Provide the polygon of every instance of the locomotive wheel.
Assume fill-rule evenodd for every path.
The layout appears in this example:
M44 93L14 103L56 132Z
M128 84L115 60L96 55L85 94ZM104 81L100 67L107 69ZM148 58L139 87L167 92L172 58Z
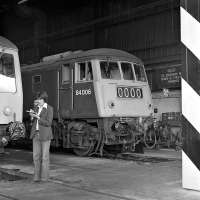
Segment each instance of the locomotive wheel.
M81 146L78 144L73 145L74 146L73 149L74 153L79 156L88 156L94 149L94 141L90 139L88 135L85 133L86 134L82 133L83 137L82 135L82 146ZM72 144L73 144L73 141L74 137L73 139L74 136L72 132L70 134L70 139ZM76 135L78 135L77 133Z
M94 144L92 142L89 146L85 147L79 147L81 148L77 147L74 147L73 150L76 155L81 156L88 156L91 152L92 154L92 152L94 148Z
M156 146L157 142L156 135L155 131L151 130L150 131L145 133L144 136L144 142L145 146L149 149L152 149Z

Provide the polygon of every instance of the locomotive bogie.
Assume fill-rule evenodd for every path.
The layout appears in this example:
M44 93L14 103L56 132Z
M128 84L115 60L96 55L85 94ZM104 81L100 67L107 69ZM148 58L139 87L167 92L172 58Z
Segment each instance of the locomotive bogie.
M106 145L121 144L133 144L137 137L139 138L143 136L144 130L145 129L141 128L142 124L140 121L141 120L137 117L130 117L126 118L118 117L114 117L112 118L104 118L103 120L105 135L105 143ZM142 119L145 120L145 118Z

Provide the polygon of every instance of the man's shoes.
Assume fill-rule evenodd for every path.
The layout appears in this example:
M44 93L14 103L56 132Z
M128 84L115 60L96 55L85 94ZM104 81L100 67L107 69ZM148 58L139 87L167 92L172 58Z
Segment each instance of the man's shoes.
M41 183L41 180L33 180L33 183Z
M41 182L48 182L50 180L46 179L41 179Z
M40 178L36 177L34 177L33 180L33 182L37 182L36 183L41 181Z

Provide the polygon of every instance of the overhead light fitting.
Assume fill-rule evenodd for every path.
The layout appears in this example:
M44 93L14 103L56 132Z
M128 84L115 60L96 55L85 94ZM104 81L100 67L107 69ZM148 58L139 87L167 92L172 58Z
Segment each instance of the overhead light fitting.
M16 4L22 4L28 1L29 0L21 0Z

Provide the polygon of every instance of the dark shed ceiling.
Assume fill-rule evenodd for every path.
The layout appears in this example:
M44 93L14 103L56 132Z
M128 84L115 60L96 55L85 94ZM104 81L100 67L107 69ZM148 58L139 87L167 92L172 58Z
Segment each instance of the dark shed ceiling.
M58 1L52 0L0 0L0 14L3 14L7 12L13 11L21 7L32 7L43 10L43 11L47 11L47 12L51 10L54 11L63 10L67 8L67 9L71 9L84 6L85 5L92 4L96 6L102 5L108 2L109 2L114 5L116 2L116 0L56 0ZM118 0L121 1L125 4L129 3L129 6L131 3L131 7L135 7L150 3L153 2L158 1L160 0L128 0L124 1L122 0Z
M74 1L68 0L60 0L56 1L48 0L11 0L0 0L0 14L11 11L12 10L18 8L16 7L25 6L38 8L45 11L51 9L55 10L60 9L67 7L69 8L80 7L91 2L91 3L94 1L88 0L83 0L85 1L77 0L72 0Z

